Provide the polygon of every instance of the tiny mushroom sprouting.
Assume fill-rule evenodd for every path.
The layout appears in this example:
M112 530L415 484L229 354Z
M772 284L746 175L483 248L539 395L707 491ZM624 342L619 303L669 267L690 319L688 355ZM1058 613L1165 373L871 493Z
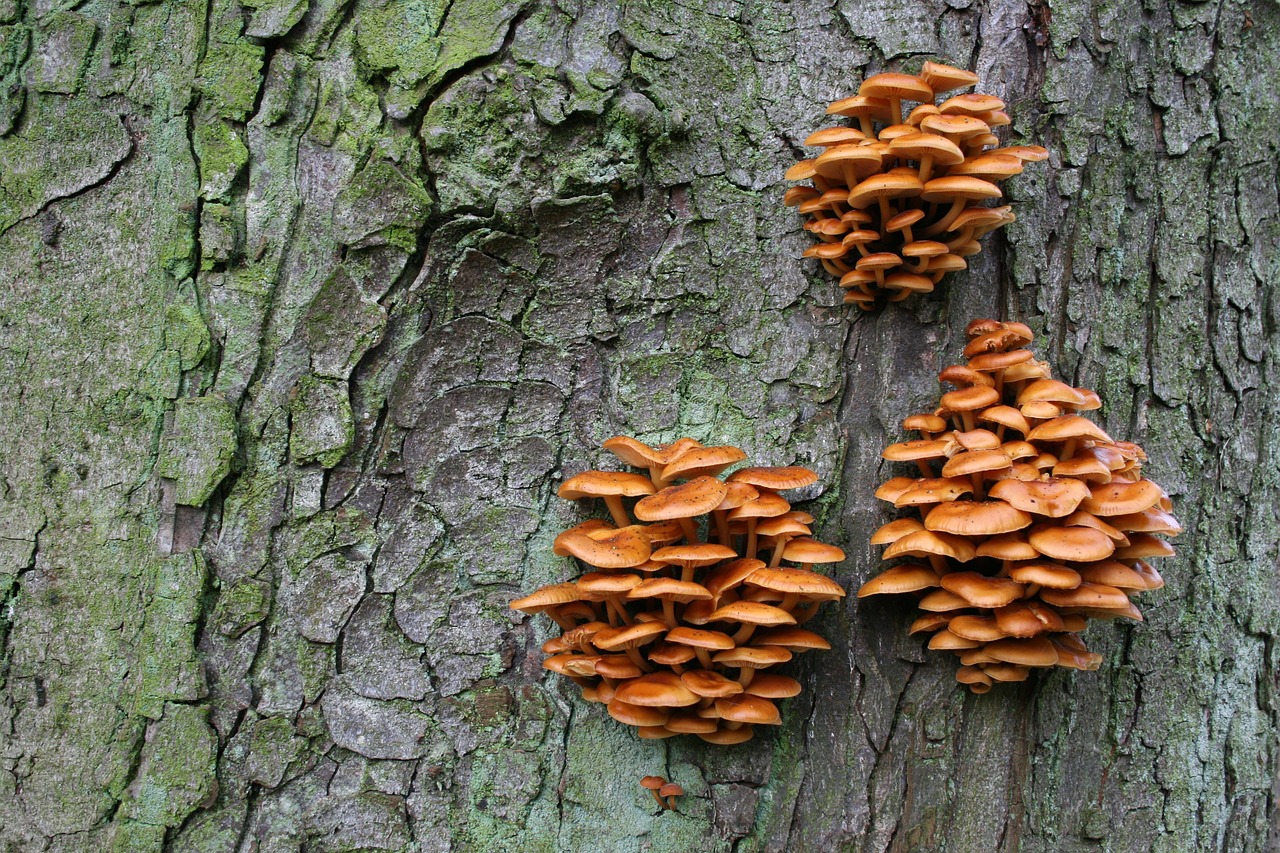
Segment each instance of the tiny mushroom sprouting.
M844 561L844 551L812 538L813 517L795 509L779 492L813 485L818 475L800 466L742 468L721 479L723 472L747 458L736 446L706 447L687 437L658 449L621 435L603 444L621 460L645 473L588 471L568 479L559 490L561 498L604 500L611 520L590 518L556 537L553 553L577 560L585 571L574 581L551 584L511 603L512 609L548 615L562 631L543 645L545 668L574 680L587 700L605 704L611 717L636 728L640 738L662 738L691 733L713 744L735 744L751 739L754 725L775 725L781 720L774 701L797 695L800 683L786 676L760 673L806 650L831 648L821 636L797 625L814 617L821 603L844 597L845 589L815 568ZM650 778L644 784L670 809L679 793L662 793Z
M1143 619L1131 598L1164 585L1148 559L1173 555L1172 547L1154 534L1176 535L1180 531L1168 495L1140 472L1145 453L1136 444L1115 441L1080 413L1101 407L1097 393L1051 379L1048 365L1032 358L1032 331L1023 324L979 319L968 326L967 365L944 368L939 379L952 386L935 412L910 416L902 425L921 437L891 445L882 455L889 461L914 463L918 477L894 476L875 495L911 513L882 525L872 537L872 544L885 545L884 559L907 558L864 583L857 595L912 594L923 613L909 633L931 633L929 648L954 652L961 662L956 678L976 693L988 692L996 681L1025 681L1032 668L1057 666L1094 671L1103 661L1078 638L1089 617Z
M849 118L857 127L837 125L813 132L804 143L821 150L811 159L802 160L787 171L786 179L813 183L790 187L783 200L807 218L804 228L818 239L803 254L817 259L846 289L845 302L869 311L883 301L899 301L917 292L930 292L947 272L967 268L965 258L980 251L980 237L1015 220L1009 206L987 207L984 202L1002 197L998 183L1022 172L1025 163L1043 160L1049 155L1044 147L1023 145L1002 147L993 129L1010 123L1000 98L978 94L960 94L935 104L937 96L977 84L977 74L935 62L925 62L919 74L883 73L865 78L857 95L831 103L827 114ZM906 111L904 101L918 105Z

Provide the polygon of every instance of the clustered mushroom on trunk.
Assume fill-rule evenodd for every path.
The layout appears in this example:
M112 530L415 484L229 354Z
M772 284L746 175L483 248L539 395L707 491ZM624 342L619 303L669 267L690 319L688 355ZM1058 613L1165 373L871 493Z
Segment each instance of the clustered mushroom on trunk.
M1140 473L1145 454L1137 444L1114 440L1080 413L1101 406L1097 393L1052 379L1047 364L1032 357L1032 331L1024 324L977 320L968 325L967 365L946 367L939 380L956 388L943 394L936 412L909 416L902 424L921 438L891 445L882 453L886 460L914 464L916 476L897 476L882 484L876 496L912 513L882 526L870 541L886 547L884 559L907 558L861 586L858 597L890 593L914 593L924 614L911 625L910 633L932 633L929 648L952 650L962 663L956 678L976 693L986 693L996 681L1024 681L1034 666L1097 670L1102 657L1088 650L1078 636L1089 617L1143 619L1131 597L1164 584L1149 559L1173 555L1173 548L1157 534L1175 535L1181 531L1165 491Z
M1003 101L991 95L959 94L935 104L936 95L973 86L979 78L971 72L927 61L918 75L883 73L865 79L856 96L832 102L827 113L853 118L857 127L838 126L819 130L806 139L806 144L824 149L817 157L799 162L786 173L788 180L813 182L789 189L783 201L809 217L804 227L819 238L803 255L816 258L846 289L845 301L870 311L883 295L896 302L915 292L930 292L947 272L967 268L965 257L980 253L982 236L1015 220L1009 206L985 207L983 201L1002 197L998 183L1021 172L1024 162L1044 160L1048 153L1042 146L1002 146L993 129L1010 123ZM903 100L919 104L904 115Z
M816 483L818 475L803 467L746 467L721 480L720 473L746 459L744 451L732 446L707 447L688 437L656 449L623 435L603 443L621 461L645 472L588 471L564 481L557 494L568 499L601 498L612 520L590 519L567 530L555 539L554 553L576 559L588 570L576 580L549 585L511 603L515 610L548 615L563 631L543 645L545 668L573 679L587 700L606 704L610 715L651 739L692 733L711 743L734 744L750 740L755 725L781 722L774 700L797 695L802 686L789 676L763 672L803 651L831 648L826 639L801 626L815 616L821 603L845 596L844 588L812 567L844 560L842 550L811 538L812 515L795 509L778 493Z

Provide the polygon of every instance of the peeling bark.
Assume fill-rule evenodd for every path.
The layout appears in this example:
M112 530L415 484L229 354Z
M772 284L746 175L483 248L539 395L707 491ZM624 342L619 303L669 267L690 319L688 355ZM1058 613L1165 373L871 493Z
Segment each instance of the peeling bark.
M1269 379L1280 355L1277 93L1264 72L1280 65L1277 7L1268 3L902 2L581 6L510 0L177 0L165 3L0 1L0 451L0 850L534 850L883 851L1270 850L1280 845L1277 686L1280 392ZM739 444L760 464L806 463L823 478L806 492L819 536L851 554L836 576L854 589L880 565L866 538L889 514L871 497L899 420L936 399L936 370L956 359L967 320L998 315L1030 323L1057 374L1101 392L1105 430L1143 443L1187 530L1141 625L1094 624L1087 641L1107 658L1099 673L1057 672L977 698L955 688L951 663L904 636L908 608L853 600L817 620L835 648L793 666L806 691L786 704L782 727L738 748L637 740L539 667L548 625L505 609L518 592L570 575L549 543L583 511L553 497L560 479L602 461L598 442L617 433ZM844 309L834 283L798 258L807 240L779 199L802 140L865 73L919 63L921 55L975 68L1011 108L1013 137L1043 142L1052 157L1007 184L1018 218L939 293L867 316ZM636 780L660 772L687 789L678 811L659 812Z

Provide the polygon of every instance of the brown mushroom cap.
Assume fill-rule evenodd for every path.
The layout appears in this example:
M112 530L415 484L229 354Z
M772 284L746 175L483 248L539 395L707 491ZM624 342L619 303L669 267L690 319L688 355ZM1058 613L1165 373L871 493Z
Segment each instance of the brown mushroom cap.
M1089 495L1089 487L1079 480L1064 478L1039 481L1002 480L992 485L988 491L989 496L999 499L1020 510L1054 518L1069 516Z
M988 536L1012 532L1030 526L1034 520L1030 514L1001 501L976 502L968 501L954 501L936 506L928 515L924 523L927 530L950 533L965 536Z
M947 65L926 60L918 77L937 94L955 89L968 87L977 83L979 79L978 75L972 72Z
M669 631L664 639L668 642L683 644L696 648L721 650L733 648L735 644L730 636L718 631L690 628L683 625Z
M782 724L782 717L778 713L778 706L761 696L754 696L748 693L743 693L736 696L730 696L716 700L715 705L721 719L737 723L749 723L756 725L776 726Z
M682 707L697 703L699 697L685 686L680 677L670 672L654 672L627 681L617 687L614 700L637 706L669 708Z
M616 436L603 442L602 447L611 452L624 463L637 467L663 466L668 464L690 449L702 446L695 439L684 438L663 447L655 449L629 436Z
M1058 653L1047 637L1033 637L1031 638L1009 638L993 641L982 648L985 653L999 660L1021 666L1046 667L1055 665L1058 661Z
M720 446L692 448L662 468L661 477L665 482L679 478L690 479L702 476L712 476L719 473L731 465L746 459L746 453L737 447L726 445Z
M845 591L838 583L822 574L806 570L781 568L763 568L753 573L747 578L746 583L781 592L797 594L809 600L834 600L845 596Z
M976 572L950 572L940 578L940 584L944 589L961 597L974 606L985 608L995 608L1004 606L1020 598L1025 590L1025 585L1006 578L988 577Z
M1043 525L1032 529L1028 536L1030 544L1043 554L1053 559L1068 562L1085 562L1105 559L1111 557L1115 550L1115 544L1108 536L1100 531L1086 527L1058 527Z
M710 512L718 506L728 493L724 483L712 477L702 476L681 484L665 488L650 496L641 499L634 507L635 516L644 521L658 521L682 518L690 518Z
M743 686L738 682L727 678L721 674L710 670L691 670L683 673L680 677L687 689L701 697L717 698L735 695L743 692Z
M861 598L873 595L912 592L939 586L939 576L930 566L910 563L898 565L886 570L862 585L856 596Z
M1008 572L1010 578L1022 583L1057 589L1073 589L1081 584L1082 574L1071 568L1054 563L1042 561L1019 564Z
M784 663L792 658L792 653L785 648L770 646L742 647L720 652L713 656L713 662L727 667L745 669L761 669L770 667L780 663Z
M949 557L959 562L968 562L976 557L976 547L965 538L947 533L937 533L927 530L923 530L902 537L888 547L882 556L886 560L901 556L927 557L931 555Z
M608 713L615 719L625 724L633 726L663 726L670 717L670 711L664 707L655 707L636 705L619 700L615 698L607 704Z
M846 556L842 549L807 537L799 537L788 541L783 552L783 559L806 564L824 564L842 562Z
M995 610L996 625L1009 636L1023 638L1036 636L1043 633L1064 630L1064 621L1058 613L1046 604L1033 600L1027 601L1014 601Z
M594 535L566 532L555 540L560 549L590 565L605 569L627 568L640 565L649 559L651 551L650 542L637 525L612 531L606 530L593 531Z
M759 602L747 601L737 601L720 607L711 613L708 622L731 621L755 625L787 625L796 624L796 618L781 608Z
M602 497L608 495L633 496L650 495L655 492L655 487L649 478L638 474L622 472L599 471L591 470L574 476L562 483L557 492L559 497L574 500L591 497Z

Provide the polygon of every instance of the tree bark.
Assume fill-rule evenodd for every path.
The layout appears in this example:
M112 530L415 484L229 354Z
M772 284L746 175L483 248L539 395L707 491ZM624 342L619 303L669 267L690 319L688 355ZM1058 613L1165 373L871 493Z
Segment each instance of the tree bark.
M0 659L0 849L19 851L643 850L772 851L1259 851L1277 848L1280 427L1277 168L1279 12L1275 3L961 0L597 5L521 0L170 0L0 0ZM1102 393L1101 426L1143 444L1186 529L1140 624L1094 623L1085 638L1106 660L1098 673L1057 672L973 697L955 686L952 660L905 636L910 606L851 600L816 621L835 648L792 666L806 691L783 706L784 725L739 748L638 740L539 664L550 623L509 612L507 600L572 573L549 543L584 510L554 497L560 479L605 461L597 445L613 434L740 444L757 464L807 463L823 478L806 492L819 536L849 552L835 576L853 590L881 565L867 538L891 513L872 497L901 417L936 405L936 370L958 359L965 323L982 315L1029 322L1056 375ZM916 66L925 57L974 68L1015 117L1011 137L1045 144L1052 156L1006 184L1018 219L936 293L865 315L841 305L837 285L800 254L808 240L782 202L783 175L831 101L877 70ZM656 772L686 789L677 811L660 812L637 780Z

